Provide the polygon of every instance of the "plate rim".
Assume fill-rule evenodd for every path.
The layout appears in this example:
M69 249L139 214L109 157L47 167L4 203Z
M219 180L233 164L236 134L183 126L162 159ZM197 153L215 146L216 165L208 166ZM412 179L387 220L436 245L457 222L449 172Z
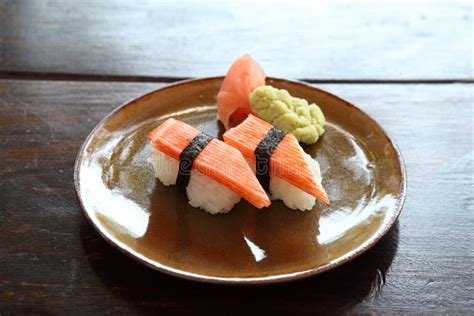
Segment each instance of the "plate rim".
M407 174L404 160L398 147L388 132L370 115L353 104L327 91L305 82L274 77L267 77L267 81L280 82L285 82L305 88L314 90L333 98L364 115L374 123L380 130L387 141L393 148L400 167L400 185L396 199L395 210L390 220L383 225L381 231L369 238L366 242L339 258L327 264L301 271L271 276L262 276L243 278L222 277L203 275L173 268L147 258L124 244L120 244L99 227L90 216L84 205L80 190L80 178L79 174L81 162L86 148L98 129L113 116L120 111L136 102L148 97L157 92L183 85L205 81L222 80L225 76L211 76L213 77L194 78L178 81L148 92L130 100L115 108L96 124L84 141L75 159L74 172L74 185L77 199L80 205L82 212L91 226L112 246L131 258L146 266L163 273L183 279L205 283L231 285L259 285L281 283L303 279L334 269L353 260L369 250L387 234L396 222L405 203L407 191Z

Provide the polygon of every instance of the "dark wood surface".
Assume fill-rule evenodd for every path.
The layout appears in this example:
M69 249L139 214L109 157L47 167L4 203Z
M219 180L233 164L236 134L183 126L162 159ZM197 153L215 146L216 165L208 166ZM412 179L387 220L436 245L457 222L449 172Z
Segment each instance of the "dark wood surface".
M2 80L0 84L0 193L1 221L0 230L0 312L84 312L205 311L212 307L213 311L280 311L319 312L342 311L377 312L443 312L470 313L474 308L472 264L473 260L472 131L472 85L317 85L356 103L386 127L399 145L407 164L409 184L407 201L397 224L377 246L353 262L321 276L289 284L264 287L229 287L205 285L184 281L158 273L133 261L108 245L86 221L76 200L72 181L74 159L84 138L101 118L124 101L161 86L161 84L79 82L55 81L18 81Z
M271 76L318 80L473 80L472 53L472 5L467 1L453 0L444 2L392 3L337 1L316 4L312 1L283 2L263 1L77 1L62 0L42 1L16 0L12 1L0 0L0 72L26 75L32 73L59 73L151 78L215 76L223 73L234 59L246 52L250 52Z
M467 1L441 1L399 5L374 2L340 2L315 5L308 1L283 4L252 2L235 4L188 1L178 3L150 1L131 2L113 1L0 1L0 315L25 313L82 314L165 312L296 312L310 314L345 312L353 313L474 314L474 245L473 52L472 4ZM399 146L406 162L408 174L408 193L405 206L396 225L374 248L352 262L320 276L288 284L254 287L228 287L207 285L176 279L140 265L108 245L85 220L76 198L73 186L73 168L76 155L87 134L107 113L128 100L179 78L223 74L233 59L245 52L252 53L269 75L305 79L350 101L369 113L387 129Z

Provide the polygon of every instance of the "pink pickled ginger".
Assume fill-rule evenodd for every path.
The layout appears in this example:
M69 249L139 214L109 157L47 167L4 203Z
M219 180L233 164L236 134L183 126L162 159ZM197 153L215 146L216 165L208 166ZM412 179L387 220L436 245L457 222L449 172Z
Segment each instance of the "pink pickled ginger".
M254 89L265 84L265 74L262 68L253 60L249 54L245 54L234 62L231 66L226 75L220 90L217 96L218 112L218 119L225 125L226 130L241 123L252 112L249 102L249 96Z

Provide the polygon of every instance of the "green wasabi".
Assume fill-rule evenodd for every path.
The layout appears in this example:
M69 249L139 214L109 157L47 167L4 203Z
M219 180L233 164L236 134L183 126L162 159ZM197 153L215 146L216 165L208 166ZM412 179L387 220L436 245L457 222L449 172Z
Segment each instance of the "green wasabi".
M287 90L281 89L277 89L271 86L267 85L256 88L249 96L249 100L252 110L257 116L273 125L279 129L294 134L301 143L311 144L315 143L324 132L325 118L320 108L314 103L310 104L305 100L300 98L292 97Z

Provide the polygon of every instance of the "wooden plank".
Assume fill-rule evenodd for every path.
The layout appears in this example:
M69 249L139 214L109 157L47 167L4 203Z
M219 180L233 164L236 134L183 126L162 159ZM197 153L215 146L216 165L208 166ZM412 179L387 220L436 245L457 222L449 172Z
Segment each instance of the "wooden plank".
M41 1L12 1L0 0L0 73L4 76L11 73L82 74L88 75L154 78L183 77L196 77L223 74L234 59L246 52L251 53L262 65L269 75L293 78L325 80L473 80L472 47L473 43L472 4L465 0L408 3L365 1L354 2L345 0L317 3L310 1L287 2L275 1L204 1L189 0L176 2L162 1L71 1L63 0Z
M473 85L460 84L444 85L319 85L353 102L372 115L394 136L405 158L408 170L408 197L397 226L374 248L351 263L315 278L293 283L267 287L226 287L205 285L179 280L154 271L138 264L109 246L84 219L73 190L73 166L76 153L87 134L104 115L123 102L162 85L156 84L49 81L0 81L0 312L14 314L32 312L57 313L100 313L183 312L234 311L322 313L350 311L363 313L430 312L455 314L470 313L474 308L472 264L473 260L473 136Z

